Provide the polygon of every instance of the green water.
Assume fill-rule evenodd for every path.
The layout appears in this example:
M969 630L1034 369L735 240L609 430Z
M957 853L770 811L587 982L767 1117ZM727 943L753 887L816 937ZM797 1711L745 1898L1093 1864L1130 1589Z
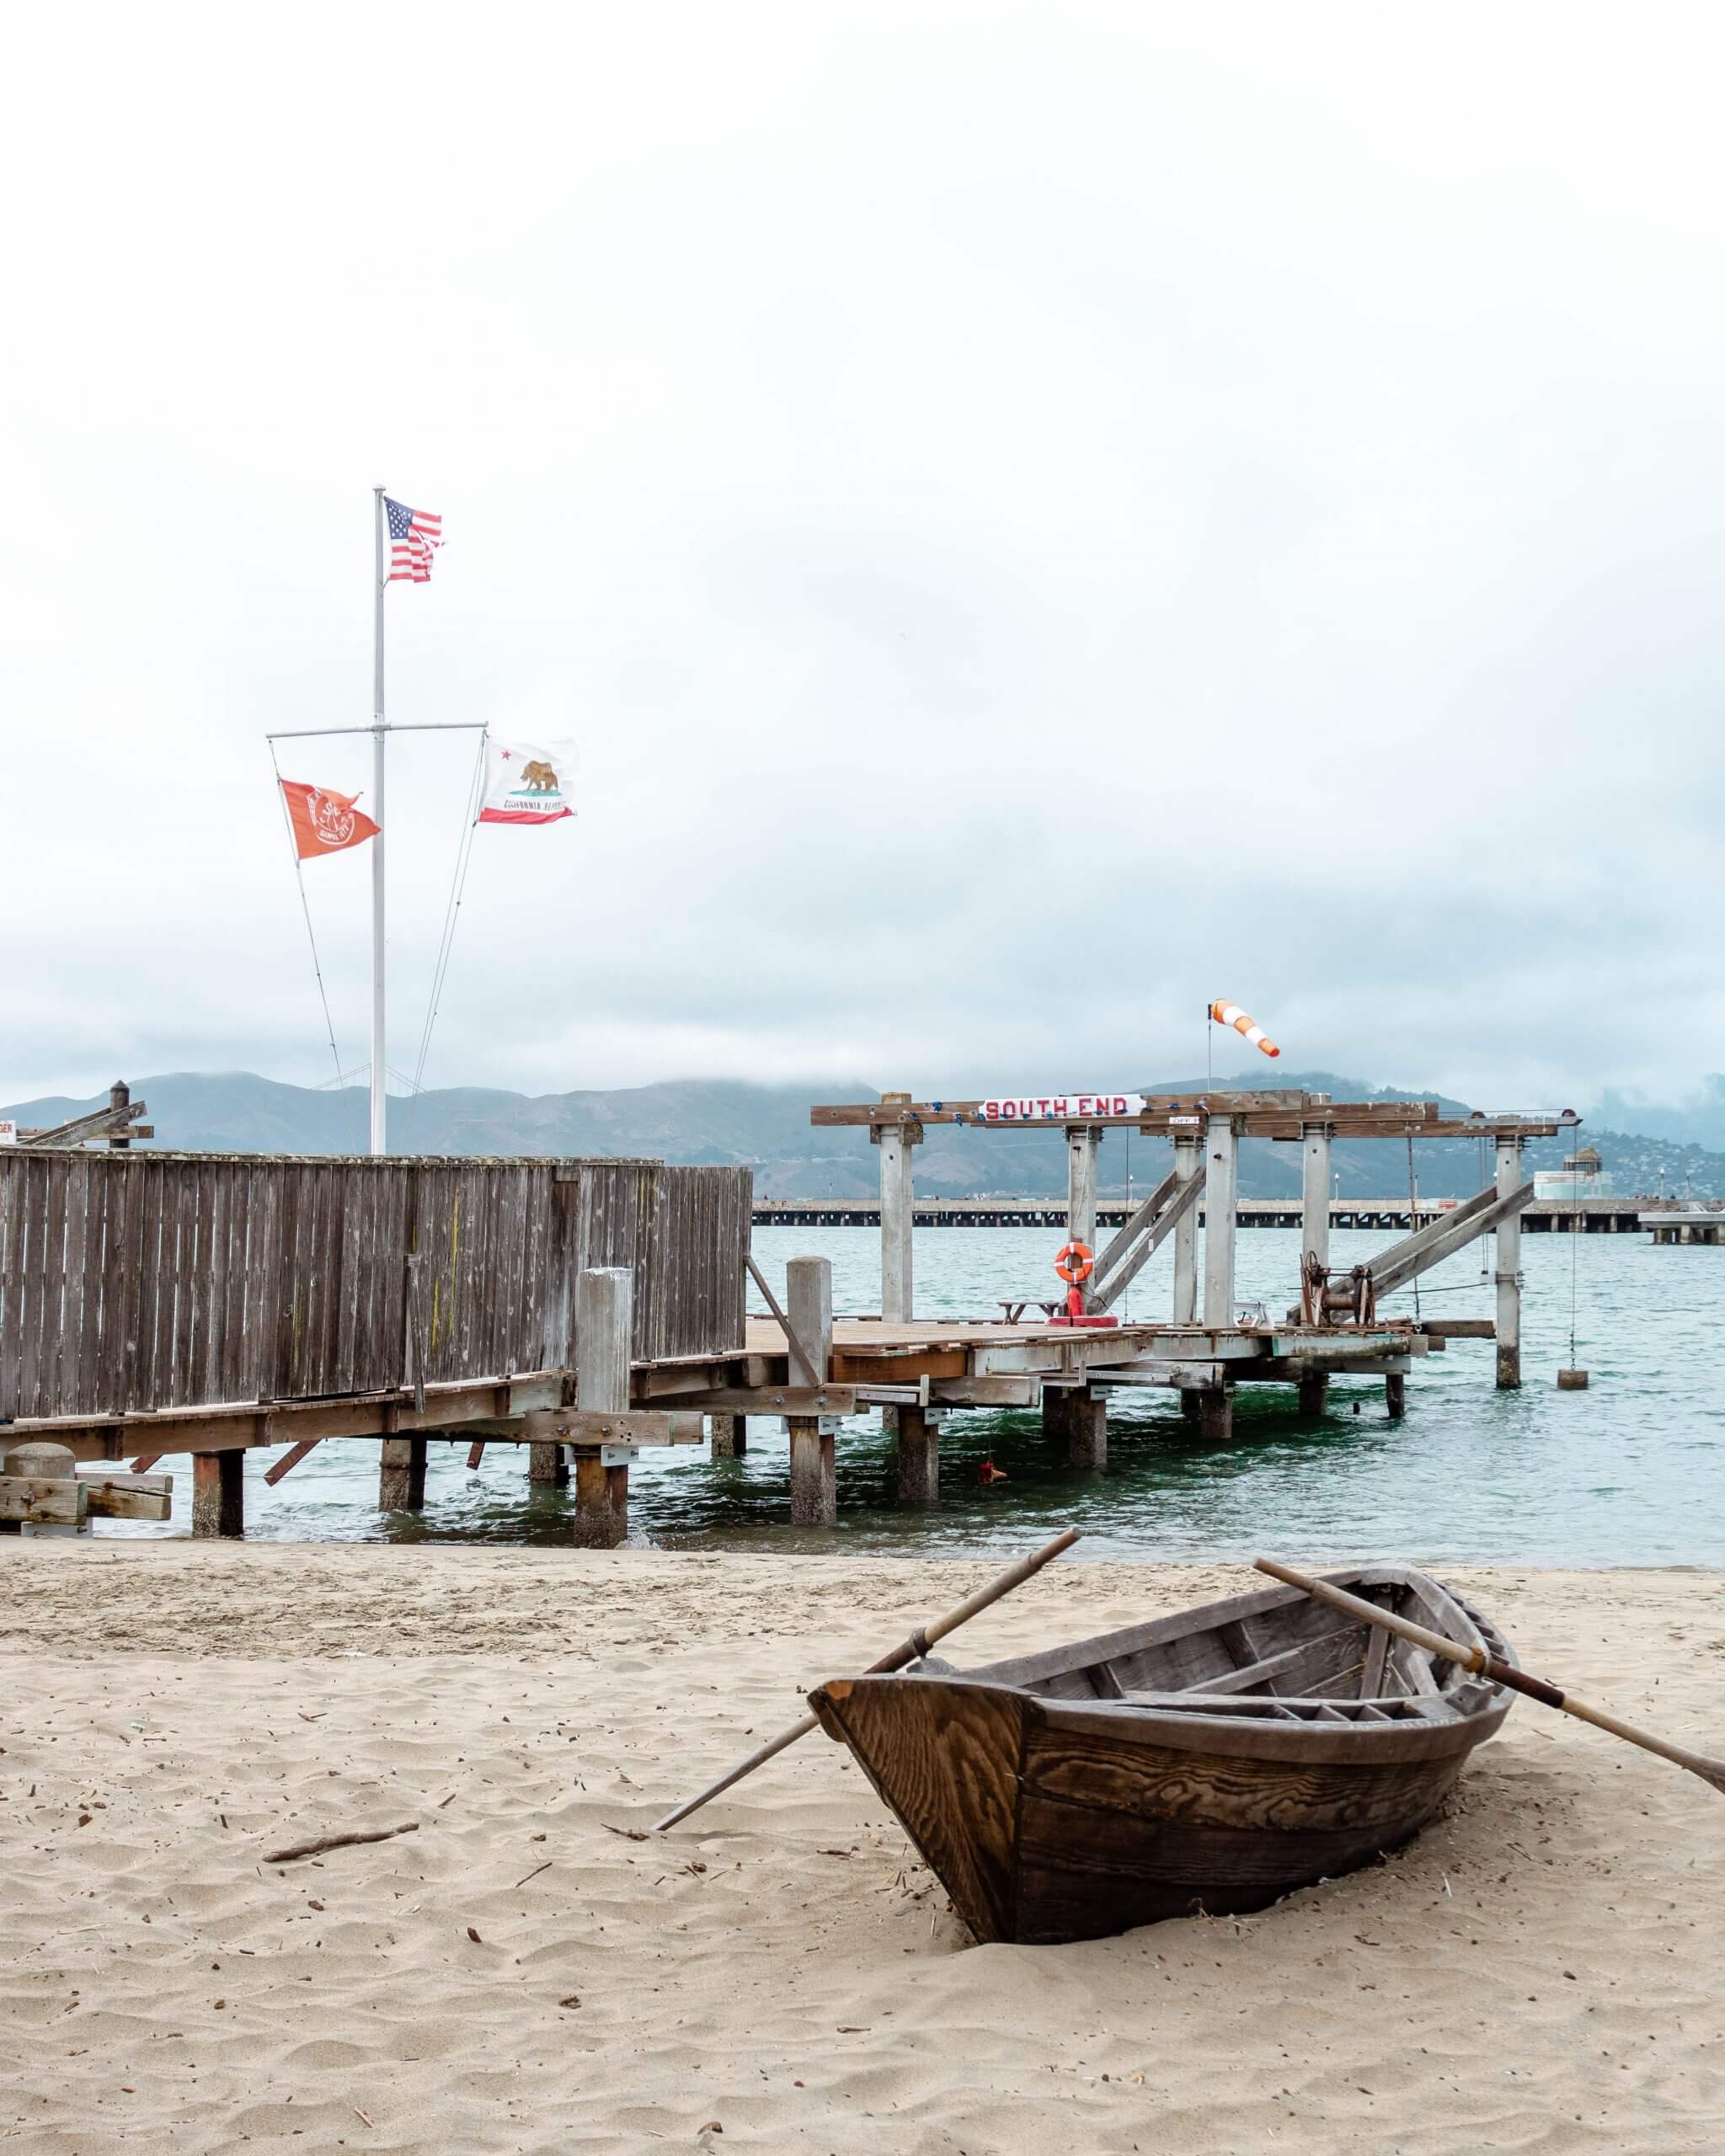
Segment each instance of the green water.
M1552 1565L1725 1565L1725 1417L1713 1362L1725 1304L1725 1250L1653 1247L1645 1237L1525 1237L1524 1387L1498 1394L1490 1342L1460 1342L1414 1366L1404 1421L1386 1419L1381 1383L1336 1380L1322 1419L1300 1419L1290 1386L1240 1387L1230 1445L1204 1446L1163 1390L1111 1394L1108 1467L1071 1471L1031 1412L952 1412L943 1426L939 1507L902 1511L891 1505L891 1456L877 1414L848 1421L837 1440L838 1527L821 1533L788 1525L788 1446L779 1422L756 1421L745 1460L709 1463L704 1449L646 1454L630 1478L632 1531L662 1546L948 1554L1012 1552L1037 1543L1060 1524L1085 1529L1076 1557L1238 1558L1268 1546L1317 1559L1386 1550L1434 1561L1521 1561ZM494 1445L477 1472L466 1470L466 1447L433 1443L424 1514L378 1514L376 1443L327 1444L273 1492L261 1484L270 1454L248 1457L248 1530L254 1539L438 1540L555 1545L569 1541L569 1496L527 1488L524 1451ZM1053 1239L1046 1230L928 1229L916 1236L917 1314L992 1315L1002 1294L1049 1292ZM757 1229L756 1260L775 1281L793 1254L830 1256L838 1311L875 1305L879 1238L869 1230ZM1293 1230L1248 1230L1238 1237L1238 1294L1284 1310L1294 1296L1299 1239ZM1421 1282L1425 1315L1489 1316L1493 1294L1476 1246ZM1169 1307L1167 1251L1134 1284L1130 1314L1159 1315ZM1569 1359L1573 1262L1577 1359L1593 1374L1590 1390L1558 1394L1554 1372ZM1345 1265L1394 1237L1339 1233L1332 1256ZM99 1532L184 1533L189 1476L183 1472L172 1526ZM1011 1478L985 1490L977 1470L987 1458Z

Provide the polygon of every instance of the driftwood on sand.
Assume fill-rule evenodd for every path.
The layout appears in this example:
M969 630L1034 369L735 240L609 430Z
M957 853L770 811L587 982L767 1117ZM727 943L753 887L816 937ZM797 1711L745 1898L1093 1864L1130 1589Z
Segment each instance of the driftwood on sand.
M268 1853L263 1861L273 1864L280 1864L316 1855L341 1847L377 1843L419 1830L419 1822L411 1821L393 1827L380 1829L343 1833L293 1845Z

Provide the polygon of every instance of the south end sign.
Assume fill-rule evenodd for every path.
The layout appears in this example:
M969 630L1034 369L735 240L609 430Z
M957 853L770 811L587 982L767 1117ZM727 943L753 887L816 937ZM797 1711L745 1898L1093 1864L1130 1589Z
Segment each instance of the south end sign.
M1147 1098L1142 1093L1132 1095L1081 1095L1052 1097L1022 1097L982 1100L980 1109L980 1119L985 1123L1045 1121L1081 1121L1091 1118L1120 1116L1141 1113Z

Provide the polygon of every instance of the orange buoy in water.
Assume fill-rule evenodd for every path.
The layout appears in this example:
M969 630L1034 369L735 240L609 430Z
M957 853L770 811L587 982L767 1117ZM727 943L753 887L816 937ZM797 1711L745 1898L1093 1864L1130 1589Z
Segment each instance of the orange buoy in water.
M984 1487L1007 1481L1010 1478L1007 1472L997 1468L991 1460L981 1463L979 1470L979 1481Z

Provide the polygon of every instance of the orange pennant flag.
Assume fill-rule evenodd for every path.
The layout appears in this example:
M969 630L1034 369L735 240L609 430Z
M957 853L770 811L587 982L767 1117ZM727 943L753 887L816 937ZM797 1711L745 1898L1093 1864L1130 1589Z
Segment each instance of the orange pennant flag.
M281 787L287 805L297 854L302 860L357 846L378 834L381 826L354 806L358 796L350 797L312 785L281 780Z

